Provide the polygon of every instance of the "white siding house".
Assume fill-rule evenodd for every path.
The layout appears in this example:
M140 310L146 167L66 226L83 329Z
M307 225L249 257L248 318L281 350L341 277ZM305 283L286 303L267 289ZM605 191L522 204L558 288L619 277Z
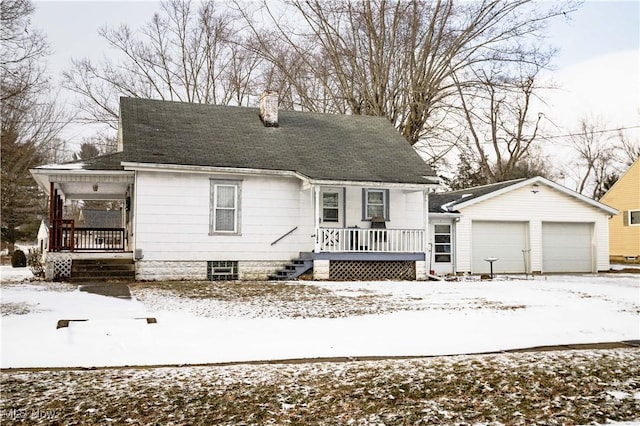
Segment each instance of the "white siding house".
M609 270L608 235L608 220L618 212L610 207L590 199L544 178L538 177L529 179L522 179L447 193L432 194L430 202L430 222L450 224L453 236L451 242L452 262L437 262L437 251L432 258L432 270L438 274L455 273L485 274L490 272L491 263L485 259L495 258L493 265L493 273L526 273L593 272ZM431 240L436 239L432 233Z
M428 194L438 186L438 177L384 117L335 115L277 110L277 94L266 93L260 109L123 98L121 102L118 152L88 160L36 168L31 171L39 185L50 193L50 216L53 232L49 258L53 263L97 256L94 248L82 246L77 234L94 236L100 230L76 227L74 221L64 218L63 207L69 199L114 199L123 200L123 226L114 237L124 242L119 253L99 253L103 256L129 256L134 264L136 279L291 279L312 268L315 279L426 279L428 255ZM68 266L57 270L74 270Z
M138 171L136 183L135 244L141 256L137 263L138 279L159 279L167 276L200 279L207 279L206 262L231 260L243 262L243 278L250 279L254 275L264 277L263 266L272 263L277 267L313 246L313 221L304 219L313 216L311 190L303 190L300 180L294 178L267 176L242 176L160 171ZM212 210L211 203L213 187L219 182L239 184L237 229L227 232L216 232L212 227ZM285 238L275 241L286 234Z

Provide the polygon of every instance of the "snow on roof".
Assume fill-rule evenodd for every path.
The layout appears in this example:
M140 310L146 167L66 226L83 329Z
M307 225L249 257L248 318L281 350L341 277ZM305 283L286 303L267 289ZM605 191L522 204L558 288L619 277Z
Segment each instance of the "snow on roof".
M44 169L65 170L85 170L85 162L71 162L73 163L53 164L48 164L36 167L36 169Z

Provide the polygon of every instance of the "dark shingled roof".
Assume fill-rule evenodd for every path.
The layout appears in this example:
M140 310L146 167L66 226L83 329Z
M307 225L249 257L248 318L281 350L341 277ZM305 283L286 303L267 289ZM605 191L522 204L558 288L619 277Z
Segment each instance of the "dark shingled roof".
M441 193L433 193L429 195L429 213L448 213L457 212L456 206L461 203L472 200L513 185L527 179L524 178L491 184L454 191Z
M312 179L410 183L436 183L437 179L433 171L384 117L341 115L287 111L280 110L278 114L279 127L265 127L260 120L258 108L237 107L163 101L121 97L120 106L124 151L109 158L102 157L86 167L110 167L118 160L128 162L293 171L298 172Z
M124 152L117 152L116 153L108 154L95 157L88 159L75 161L67 164L80 163L84 164L83 168L87 170L123 170L121 163L124 159Z

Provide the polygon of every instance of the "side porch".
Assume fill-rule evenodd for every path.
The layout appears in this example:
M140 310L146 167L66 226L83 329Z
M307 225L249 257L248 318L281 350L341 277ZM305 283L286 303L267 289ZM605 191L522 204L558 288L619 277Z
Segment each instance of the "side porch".
M49 194L49 216L39 235L39 245L43 250L43 260L45 264L45 279L57 280L85 281L90 280L104 281L126 279L135 279L135 269L133 251L131 250L133 237L132 216L133 174L119 171L96 171L76 169L68 169L38 168L31 171L36 181ZM111 206L110 209L102 207L90 211L100 213L103 218L108 216L111 220L84 220L82 213L86 211L85 207L91 202L98 206ZM75 215L68 211L71 205L77 206ZM78 208L81 213L77 216Z

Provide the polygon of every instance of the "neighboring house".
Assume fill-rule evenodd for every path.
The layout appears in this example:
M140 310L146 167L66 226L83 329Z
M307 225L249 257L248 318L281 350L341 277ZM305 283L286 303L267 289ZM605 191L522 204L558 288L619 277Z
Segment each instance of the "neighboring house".
M464 273L485 274L490 272L491 264L486 259L498 259L493 262L493 273L526 273L593 272L609 270L609 220L619 212L615 209L577 193L542 177L520 179L451 192L431 194L429 198L430 208L429 219L432 235L433 253L429 268L437 274L459 274Z
M610 243L610 255L612 261L640 261L640 159L637 159L601 199L601 201L619 210L620 214L613 217L609 223Z
M49 219L43 219L40 224L37 235L37 244L38 248L43 255L44 259L44 253L48 252L49 244Z
M121 98L118 152L88 160L36 168L30 171L40 186L50 193L50 215L53 232L47 258L57 276L63 276L76 259L91 257L92 246L84 239L92 229L86 228L79 234L74 222L62 219L64 200L123 200L123 225L117 230L123 244L117 255L135 260L136 279L257 279L294 277L312 267L315 279L426 279L428 259L428 193L436 189L439 179L385 117L338 115L278 110L278 95L268 91L261 99L260 109L127 98Z

